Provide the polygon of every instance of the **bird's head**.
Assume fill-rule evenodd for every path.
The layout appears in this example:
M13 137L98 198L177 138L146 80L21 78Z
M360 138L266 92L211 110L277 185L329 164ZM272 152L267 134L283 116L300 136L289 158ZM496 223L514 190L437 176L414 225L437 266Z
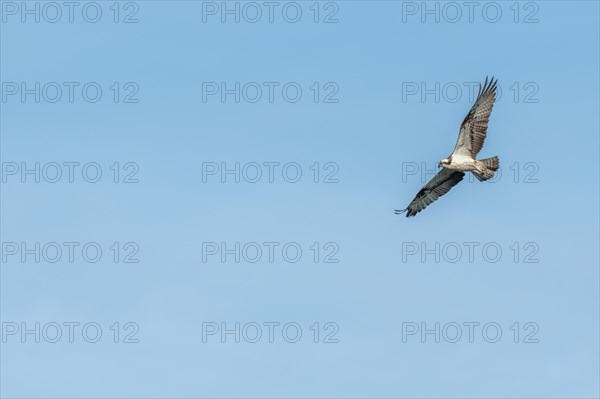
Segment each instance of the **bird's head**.
M438 163L438 167L441 168L450 164L450 160L448 159L443 159Z

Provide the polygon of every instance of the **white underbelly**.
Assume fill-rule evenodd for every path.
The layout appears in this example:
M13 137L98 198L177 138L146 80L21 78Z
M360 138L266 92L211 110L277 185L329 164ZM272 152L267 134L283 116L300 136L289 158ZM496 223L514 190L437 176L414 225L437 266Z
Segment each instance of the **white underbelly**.
M453 154L451 159L452 163L463 164L469 164L474 162L474 159L468 156L457 154Z
M448 168L450 169L461 170L471 170L475 168L475 160L469 157L457 155L456 155L452 157L451 163Z

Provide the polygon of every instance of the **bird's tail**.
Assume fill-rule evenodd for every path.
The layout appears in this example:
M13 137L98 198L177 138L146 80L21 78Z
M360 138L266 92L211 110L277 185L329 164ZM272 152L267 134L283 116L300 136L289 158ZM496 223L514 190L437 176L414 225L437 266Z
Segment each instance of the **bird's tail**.
M499 168L500 164L499 163L499 159L496 155L494 157L483 159L479 161L483 167L482 171L473 171L473 173L479 181L485 181L491 179Z

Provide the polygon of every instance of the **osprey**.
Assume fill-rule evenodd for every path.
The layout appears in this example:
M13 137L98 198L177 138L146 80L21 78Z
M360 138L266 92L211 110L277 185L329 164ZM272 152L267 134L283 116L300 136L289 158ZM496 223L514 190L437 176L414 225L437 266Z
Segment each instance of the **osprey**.
M497 156L479 160L475 159L484 144L489 119L495 99L497 82L493 77L489 82L487 76L482 88L480 83L477 99L460 127L457 143L451 155L447 158L440 161L438 166L442 168L418 193L406 209L394 211L397 215L406 212L406 217L412 217L442 196L462 180L466 172L472 172L480 182L492 178L499 167L499 160Z

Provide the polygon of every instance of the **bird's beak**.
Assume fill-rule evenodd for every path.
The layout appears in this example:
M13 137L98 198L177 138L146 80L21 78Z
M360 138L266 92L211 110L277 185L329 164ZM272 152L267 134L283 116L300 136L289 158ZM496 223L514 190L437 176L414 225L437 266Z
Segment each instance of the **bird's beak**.
M441 162L438 162L438 168L441 168L442 167Z

